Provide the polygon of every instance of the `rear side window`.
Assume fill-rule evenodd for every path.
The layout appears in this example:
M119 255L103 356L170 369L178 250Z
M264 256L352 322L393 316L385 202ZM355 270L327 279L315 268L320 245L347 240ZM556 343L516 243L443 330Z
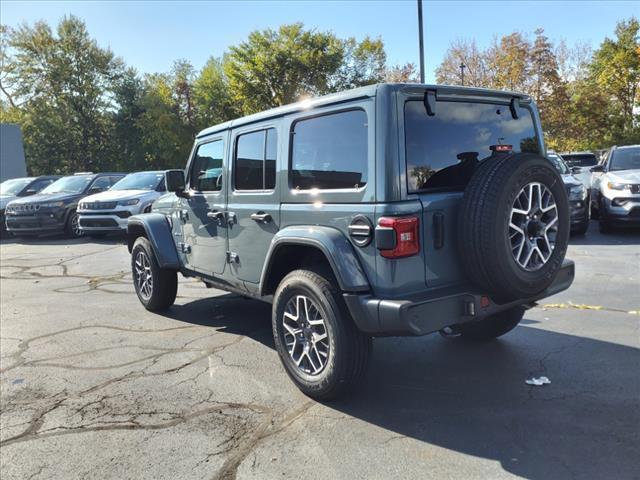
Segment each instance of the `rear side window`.
M368 144L367 131L368 127L366 113L361 110L353 110L297 121L293 126L290 186L295 189L339 189L363 187L367 182Z
M514 152L527 152L540 153L540 147L538 142L531 111L522 107L518 108L518 118L514 120L508 105L461 102L436 102L435 116L428 116L423 101L408 101L405 105L405 134L408 190L412 192L428 189L441 189L462 190L468 183L479 163L494 154L494 149L500 145L509 145Z
M223 148L223 140L217 140L199 146L196 152L191 173L191 187L198 191L220 191L222 188Z
M275 129L271 128L241 135L237 137L234 173L235 190L272 190L275 186L276 157L277 147L277 134Z

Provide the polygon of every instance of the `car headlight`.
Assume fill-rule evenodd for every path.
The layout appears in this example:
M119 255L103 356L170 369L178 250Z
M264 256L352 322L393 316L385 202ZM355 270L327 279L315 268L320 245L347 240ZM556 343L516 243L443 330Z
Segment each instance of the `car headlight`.
M59 201L57 202L53 202L43 203L39 204L39 207L42 208L59 208L65 205L63 201Z
M126 200L120 201L119 200L118 205L123 206L128 206L137 205L140 201L141 200L137 198L135 199Z
M613 182L608 182L607 185L608 189L615 190L621 190L619 191L626 190L631 190L631 185L629 184Z
M569 193L569 199L572 200L583 200L586 196L587 191L585 186L583 185L575 185L570 188Z

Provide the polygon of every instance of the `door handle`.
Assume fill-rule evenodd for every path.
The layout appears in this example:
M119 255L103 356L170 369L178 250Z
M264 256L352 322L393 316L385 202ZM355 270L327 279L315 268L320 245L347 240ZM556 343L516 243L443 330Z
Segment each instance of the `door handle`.
M214 210L215 211L211 211L207 212L207 217L213 219L217 220L220 225L224 219L224 213L220 211Z
M257 222L266 223L270 222L272 220L272 216L268 213L261 212L257 212L250 215L251 219Z

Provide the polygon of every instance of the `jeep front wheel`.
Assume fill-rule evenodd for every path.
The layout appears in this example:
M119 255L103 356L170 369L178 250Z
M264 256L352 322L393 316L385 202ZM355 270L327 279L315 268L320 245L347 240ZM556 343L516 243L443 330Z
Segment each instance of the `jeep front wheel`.
M307 396L320 400L327 400L338 397L356 383L365 373L371 349L371 338L357 329L349 313L339 292L326 277L314 272L305 270L297 270L288 274L281 282L274 296L272 315L272 325L276 348L286 372L300 390Z
M175 300L177 292L177 271L160 268L158 264L152 247L148 239L143 237L139 237L134 244L131 255L131 263L134 285L136 293L140 301L147 310L155 312L165 310L173 304Z

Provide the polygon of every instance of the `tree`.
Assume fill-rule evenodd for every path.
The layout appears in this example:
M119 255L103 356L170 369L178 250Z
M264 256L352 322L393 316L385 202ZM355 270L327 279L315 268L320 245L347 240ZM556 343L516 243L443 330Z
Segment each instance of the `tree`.
M62 19L55 33L42 21L33 26L23 25L14 30L4 29L3 35L7 37L3 49L2 90L10 105L23 108L22 124L26 151L32 173L57 171L66 172L101 169L109 166L109 146L111 119L107 112L113 106L108 95L114 80L122 69L122 63L107 49L100 48L89 35L83 22L76 17L70 16Z
M393 66L386 69L383 76L383 81L391 83L415 83L419 82L419 75L415 63L405 63L407 64Z
M640 101L640 36L640 23L635 17L630 20L619 22L616 27L616 39L605 39L598 50L594 53L591 65L591 77L596 85L604 91L610 98L614 106L614 116L619 110L621 118L620 127L615 136L622 141L632 139L628 137L634 129L634 109Z
M114 127L112 143L113 147L114 169L121 171L135 171L145 168L144 159L144 151L142 143L142 131L140 123L144 111L142 104L144 93L143 83L138 76L136 71L130 68L124 71L122 75L114 82L113 93L113 100L116 106L116 110L113 114L113 121Z
M384 77L386 69L386 54L384 49L384 45L381 39L373 40L366 36L360 43L354 38L348 38L342 42L343 53L341 65L337 71L331 76L330 85L326 90L338 91L381 82Z
M212 57L207 62L195 80L193 86L194 101L197 108L197 121L198 129L202 129L234 118L240 115L239 109L236 104L232 101L229 86L223 70L222 62L218 59Z
M462 70L460 66L464 64L464 84L468 86L483 87L488 87L490 84L486 54L478 50L475 41L456 40L449 47L444 59L440 65L436 70L436 76L437 82L441 84L458 85L462 85Z
M487 53L487 63L492 77L490 81L494 88L505 90L518 91L526 91L530 72L529 54L530 48L530 44L520 32L514 32L515 33L502 37L499 44L495 42Z
M246 41L232 47L224 62L224 72L227 77L234 101L240 103L244 115L297 101L303 96L321 94L327 92L331 76L340 68L343 58L343 44L333 34L304 29L301 23L283 25L276 31L270 29L252 32Z

